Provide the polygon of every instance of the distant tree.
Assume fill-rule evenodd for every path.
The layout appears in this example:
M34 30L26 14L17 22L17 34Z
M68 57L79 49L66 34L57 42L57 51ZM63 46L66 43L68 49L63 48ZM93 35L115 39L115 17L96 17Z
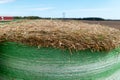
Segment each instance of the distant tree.
M97 17L89 17L87 18L82 18L82 20L86 20L97 21L101 21L105 20L105 19Z
M23 19L23 17L19 16L14 16L14 19Z
M41 19L41 17L37 16L27 16L23 17L23 19Z

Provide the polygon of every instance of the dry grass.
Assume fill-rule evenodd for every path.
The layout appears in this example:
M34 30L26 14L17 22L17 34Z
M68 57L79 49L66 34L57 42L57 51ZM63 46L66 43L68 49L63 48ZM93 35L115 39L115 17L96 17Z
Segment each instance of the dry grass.
M64 49L75 50L81 50L90 49L93 51L108 51L117 47L120 45L120 31L116 29L102 26L100 25L90 25L85 23L74 21L68 21L50 20L22 20L24 21L12 22L10 23L5 25L1 25L4 27L0 28L0 41L5 41L20 42L26 44L32 45L40 47L51 47Z

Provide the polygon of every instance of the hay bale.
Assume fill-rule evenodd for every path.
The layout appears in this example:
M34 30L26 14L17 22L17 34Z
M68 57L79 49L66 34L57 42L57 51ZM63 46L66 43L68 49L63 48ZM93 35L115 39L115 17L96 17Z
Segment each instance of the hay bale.
M120 80L119 73L120 75L120 68L119 70L120 62L120 47L119 49L120 43L120 31L116 29L102 26L100 25L91 25L75 21L67 21L65 22L57 20L51 20L53 21L45 20L23 20L25 21L10 22L9 24L1 25L4 26L0 28L0 61L0 80ZM28 46L31 45L33 46ZM105 54L108 53L110 54Z

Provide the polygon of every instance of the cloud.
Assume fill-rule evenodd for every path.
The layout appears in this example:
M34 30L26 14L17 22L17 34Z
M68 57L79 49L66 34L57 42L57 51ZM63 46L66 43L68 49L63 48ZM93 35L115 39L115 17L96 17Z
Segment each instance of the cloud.
M1 4L12 2L16 0L0 0L0 4Z
M31 11L43 11L55 9L52 7L46 7L44 8L34 8L28 9Z

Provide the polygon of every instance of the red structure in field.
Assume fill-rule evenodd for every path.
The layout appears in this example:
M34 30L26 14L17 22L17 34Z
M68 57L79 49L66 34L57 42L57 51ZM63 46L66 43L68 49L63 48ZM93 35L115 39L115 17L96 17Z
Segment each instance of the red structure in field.
M0 22L2 19L2 17L0 17Z
M13 17L9 16L0 16L0 21L12 21L13 19Z

